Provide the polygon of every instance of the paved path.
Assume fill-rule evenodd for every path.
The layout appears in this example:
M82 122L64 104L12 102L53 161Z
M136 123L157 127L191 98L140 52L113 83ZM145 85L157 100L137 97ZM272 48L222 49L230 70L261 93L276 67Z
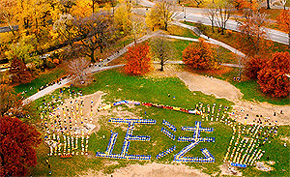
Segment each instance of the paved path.
M243 65L235 64L227 63L223 63L220 65L231 67L240 68L238 67L244 68L244 66ZM179 60L179 61L168 60L167 62L166 60L166 64L184 64L184 62ZM157 61L153 61L154 64L158 64L161 63Z
M0 33L10 32L11 30L12 29L8 26L4 26L6 27L0 27ZM13 31L16 31L18 30L18 25L16 25L14 26L11 27L15 30Z
M175 14L175 19L178 20L184 20L195 23L200 22L203 24L207 25L211 25L211 21L209 19L204 13L203 9L197 8L186 7L184 13L183 7L182 9L179 5ZM289 41L288 34L285 33L280 31L267 28L266 29L266 33L269 40L287 45L289 44ZM234 31L238 31L239 32L238 28L238 24L237 22L233 20L229 20L227 23L226 28ZM139 3L146 4L146 6L150 7L154 6L155 3L147 0L140 0ZM146 11L146 8L141 8L134 10L139 14L140 14L144 15ZM214 25L218 27L217 21L215 21ZM187 16L186 17L186 18L183 17Z
M133 42L129 44L121 50L115 53L106 59L101 62L96 63L93 67L91 67L87 68L87 69L89 73L93 73L101 71L115 68L124 66L125 65L106 66L104 65L106 65L115 59L119 57L125 53L126 51L127 53L128 48L134 45L134 42ZM26 104L37 99L42 97L56 90L57 89L62 87L71 82L72 80L71 78L67 78L63 80L61 84L55 84L46 88L27 98L22 102L25 104ZM146 35L142 37L135 42L140 43L147 40L152 37L157 35L161 32L158 31L151 34Z
M88 72L91 73L95 73L101 71L115 68L125 66L123 65L105 66L115 59L127 52L128 48L134 45L134 41L120 50L101 62L96 63L93 67L91 67L87 68ZM24 100L24 104L26 104L37 99L42 97L54 91L55 90L64 86L72 81L71 78L67 78L63 80L61 84L55 84L44 89L31 96ZM209 41L206 36L202 35L200 36L205 38L208 40L207 42L214 44L219 45L232 51L233 52L234 50L236 54L243 56L245 54L243 54L237 50L219 41L213 39L209 39ZM140 43L147 40L152 37L157 36L161 36L160 31L158 31L151 34L146 35L142 37L135 42ZM169 35L161 35L164 37L177 39L182 40L186 40L196 42L198 42L198 39ZM168 61L168 63L175 64L183 64L183 62L181 61ZM239 65L233 64L221 64L223 65L233 67L240 67ZM176 23L177 25L182 24L183 27L185 27L185 24L180 23ZM191 29L195 27L187 25L186 26Z
M206 39L206 41L212 44L218 45L225 48L238 55L238 56L245 57L246 55L238 50L220 41L210 38L209 37L202 34L201 33L197 28L192 26L188 25L178 22L173 22L173 24L186 28L191 30L201 37L205 39ZM182 37L175 37L168 35L168 37L184 40L185 40L195 41L195 43L197 39L188 38Z

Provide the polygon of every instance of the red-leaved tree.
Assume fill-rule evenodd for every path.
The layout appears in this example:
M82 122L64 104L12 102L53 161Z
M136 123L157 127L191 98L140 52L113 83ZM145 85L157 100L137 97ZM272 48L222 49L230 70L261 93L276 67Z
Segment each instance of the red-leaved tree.
M0 172L0 176L23 176L27 175L29 171L29 167L36 165L37 161L36 153L35 148L41 141L40 134L34 127L26 124L17 118L13 118L9 116L3 115L5 116L0 116L1 134L0 141L1 139L0 158L0 165L1 163Z
M258 83L260 86L261 90L265 93L269 94L274 97L285 97L289 95L290 89L290 81L288 76L290 75L290 56L288 52L276 52L270 60L266 62L266 63L263 69L258 72Z
M265 64L268 59L264 57L260 56L256 56L258 55L251 57L250 56L246 64L246 69L245 67L246 72L245 73L249 78L253 79L257 79L258 72L262 69L263 69L263 68Z
M23 61L17 58L14 58L12 61L10 70L9 71L12 76L12 79L13 83L29 83L33 79L31 74L27 69L26 65L23 62Z
M217 66L217 62L214 56L215 55L214 51L210 46L210 44L206 43L204 39L200 38L199 37L199 42L198 44L192 43L188 45L182 53L182 55L184 63L192 68L197 70L210 69L216 69L218 65Z
M128 48L128 51L125 57L125 58L127 61L127 62L124 68L126 73L132 75L143 75L149 72L152 68L150 52L150 48L147 42L144 44L139 44Z

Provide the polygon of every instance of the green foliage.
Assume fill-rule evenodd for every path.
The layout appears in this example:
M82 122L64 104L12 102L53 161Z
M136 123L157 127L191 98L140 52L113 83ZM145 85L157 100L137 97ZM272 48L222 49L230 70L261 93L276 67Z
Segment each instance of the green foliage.
M37 42L36 41L35 35L27 35L29 36L23 35L20 39L18 43L12 44L10 47L10 51L8 51L7 55L9 59L11 59L15 56L23 61L25 64L36 61L41 59L39 57L35 57L35 54L33 53L35 50L35 46L33 45Z

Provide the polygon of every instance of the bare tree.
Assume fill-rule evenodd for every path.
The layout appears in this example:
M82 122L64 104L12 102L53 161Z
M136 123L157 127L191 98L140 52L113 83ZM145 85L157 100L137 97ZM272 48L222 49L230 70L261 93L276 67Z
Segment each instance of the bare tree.
M218 11L217 6L214 2L210 2L207 6L205 10L206 15L207 15L211 22L212 26L212 31L214 34L214 25L215 19L217 16Z
M270 0L267 0L267 9L271 9L270 6Z
M281 5L283 6L284 10L286 10L286 4L287 0L280 0Z
M151 40L151 49L153 52L153 54L154 58L160 62L160 67L161 65L160 71L162 71L164 70L164 66L168 60L173 59L176 55L175 49L172 45L172 43L169 43L165 38L161 37L156 37Z
M90 62L84 58L79 58L69 61L68 66L68 71L72 76L73 80L76 85L81 85L85 84L86 85L90 83L91 81L91 76L87 69L88 65L89 67Z
M132 16L131 19L132 23L130 24L132 25L131 32L133 35L135 46L137 43L137 38L139 38L141 34L145 32L145 28L146 30L144 23L145 25L144 19L141 18L136 16Z
M260 53L261 49L265 48L264 44L262 44L262 42L266 37L266 27L265 27L267 23L267 14L265 13L261 13L258 11L251 14L244 15L246 20L239 23L240 24L238 28L239 28L244 39L240 39L246 41L245 44L247 46L243 46L246 48L250 48L249 52L253 53L252 54L248 53L248 55L256 55Z
M217 5L217 9L218 13L217 17L218 17L217 19L218 25L221 29L222 34L224 34L224 30L226 29L226 24L229 19L231 16L233 12L233 8L232 4L228 3L230 2L224 1L220 1Z
M115 29L112 24L112 20L107 12L103 11L101 11L97 13L85 18L77 19L74 22L75 28L76 26L77 35L81 37L82 39L81 41L82 45L86 50L85 55L91 58L91 62L93 62L93 63L97 60L95 52L99 48L101 53L103 52L104 48L108 46L113 40L112 36L114 35Z

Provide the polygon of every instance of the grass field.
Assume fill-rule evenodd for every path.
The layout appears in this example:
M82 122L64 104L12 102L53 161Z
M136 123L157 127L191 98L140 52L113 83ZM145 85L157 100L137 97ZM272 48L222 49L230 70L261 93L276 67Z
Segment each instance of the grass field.
M29 83L25 84L21 84L17 86L14 87L15 91L18 93L20 93L24 91L27 91L27 93L22 96L27 97L28 97L36 93L40 87L45 85L51 82L56 80L62 76L65 75L65 70L61 68L57 68L50 71L44 73L40 75L35 79L33 80ZM33 89L30 89L31 88Z
M216 103L217 105L221 104L231 106L232 103L223 99L216 99L215 97L205 95L199 92L190 92L182 82L176 78L151 78L127 76L117 70L109 70L94 75L96 82L85 88L70 88L76 91L81 89L84 95L90 94L100 90L108 94L104 98L104 102L111 103L121 99L159 103L167 105L179 106L190 109L200 102L211 104ZM91 169L98 171L101 170L106 173L112 173L114 169L126 166L128 164L137 163L144 164L145 162L130 161L124 160L112 160L94 157L96 152L105 152L109 139L111 129L119 133L113 153L120 153L125 134L124 129L127 125L117 126L108 123L110 116L101 116L99 122L101 129L90 137L89 150L89 157L82 156L78 156L68 159L61 159L58 157L47 157L48 149L43 143L37 150L38 165L32 169L32 175L37 176L41 176L48 175L48 169L45 160L48 158L52 169L52 175L57 176L73 176ZM176 138L180 135L185 136L191 136L192 133L181 131L180 126L194 126L194 121L201 120L201 116L188 114L174 111L150 107L137 106L134 108L129 108L122 106L123 110L127 110L143 118L153 119L157 121L156 125L149 125L135 126L134 135L147 135L151 136L150 142L132 142L129 150L129 154L148 154L152 155L152 160L161 163L167 163L172 161L174 155L189 143L179 143L168 138L160 132L162 125L162 119L165 119L177 127ZM187 165L200 169L209 174L220 173L218 166L222 164L222 159L225 154L232 132L231 128L219 122L202 122L202 127L210 127L214 128L214 133L202 133L202 136L215 137L217 142L211 143L201 143L187 154L201 157L200 148L206 148L213 154L216 159L216 163L199 164L201 163L188 163ZM274 166L276 170L266 173L250 168L243 170L245 176L259 176L263 175L276 176L281 176L286 175L289 171L289 166L287 165L289 146L285 150L279 136L274 139L272 144L265 146L266 153L263 159L270 154L270 160L278 161ZM154 159L158 153L172 146L176 144L177 148L175 152L159 160ZM283 137L289 137L289 125L279 129L279 135ZM41 103L41 98L35 102L38 107ZM51 95L48 95L44 97L48 101ZM176 96L176 100L172 99L172 96ZM109 165L113 161L118 163ZM171 97L166 96L170 92ZM145 110L147 114L144 114Z

